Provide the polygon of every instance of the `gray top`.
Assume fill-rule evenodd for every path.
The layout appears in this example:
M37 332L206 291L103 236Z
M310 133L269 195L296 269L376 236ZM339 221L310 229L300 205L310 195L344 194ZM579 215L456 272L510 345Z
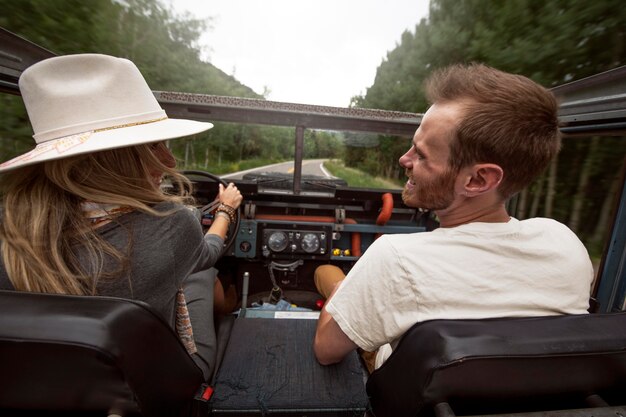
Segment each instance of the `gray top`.
M174 328L176 292L193 273L211 268L219 258L223 245L223 240L216 235L203 235L201 225L193 212L185 207L172 203L161 203L152 207L159 212L177 209L174 213L163 217L154 216L140 212L133 212L123 215L98 229L99 234L124 253L129 253L130 270L127 275L118 279L98 282L97 295L141 300L149 304ZM15 290L8 277L4 265L0 256L0 290ZM212 306L213 282L205 281L207 286L206 293L208 305ZM210 320L212 326L212 313L207 317L194 317L195 309L190 309L191 322ZM79 257L86 262L87 258L81 255L79 250Z

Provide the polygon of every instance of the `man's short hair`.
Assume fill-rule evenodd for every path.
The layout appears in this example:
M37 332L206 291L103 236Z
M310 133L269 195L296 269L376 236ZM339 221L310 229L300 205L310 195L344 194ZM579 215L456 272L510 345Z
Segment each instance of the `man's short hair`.
M501 196L507 198L529 185L546 167L560 149L561 137L558 126L557 101L550 91L524 76L506 73L481 64L455 65L438 70L426 81L426 96L431 104L458 101L464 102L464 115L459 122L455 138L451 141L449 164L455 171L475 163L495 163L504 170L504 177L498 189Z

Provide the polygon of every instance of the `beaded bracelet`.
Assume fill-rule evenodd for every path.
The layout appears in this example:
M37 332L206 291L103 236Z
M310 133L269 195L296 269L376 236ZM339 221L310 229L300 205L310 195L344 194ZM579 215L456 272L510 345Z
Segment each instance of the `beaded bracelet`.
M236 219L235 214L235 209L232 207L221 202L216 210L216 213L221 212L223 212L228 215L229 219L230 219L231 223L234 223Z

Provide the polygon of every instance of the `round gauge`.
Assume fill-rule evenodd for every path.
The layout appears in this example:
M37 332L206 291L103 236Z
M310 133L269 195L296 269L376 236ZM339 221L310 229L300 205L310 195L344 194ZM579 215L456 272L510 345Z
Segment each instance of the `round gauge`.
M287 235L283 232L273 232L269 237L267 242L268 246L272 251L277 252L281 252L286 248L288 244L288 240Z
M308 253L312 253L317 251L320 246L320 242L319 238L316 234L310 233L305 233L301 241L301 245L303 250Z

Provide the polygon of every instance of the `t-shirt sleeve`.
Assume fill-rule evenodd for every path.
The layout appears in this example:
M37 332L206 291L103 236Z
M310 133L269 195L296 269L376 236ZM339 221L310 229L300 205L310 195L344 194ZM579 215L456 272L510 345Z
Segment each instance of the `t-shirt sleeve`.
M382 236L372 244L351 270L325 308L335 320L346 335L361 348L367 351L373 351L385 344L394 341L406 331L401 314L408 309L417 310L417 297L406 284L406 273L393 247L386 236Z

